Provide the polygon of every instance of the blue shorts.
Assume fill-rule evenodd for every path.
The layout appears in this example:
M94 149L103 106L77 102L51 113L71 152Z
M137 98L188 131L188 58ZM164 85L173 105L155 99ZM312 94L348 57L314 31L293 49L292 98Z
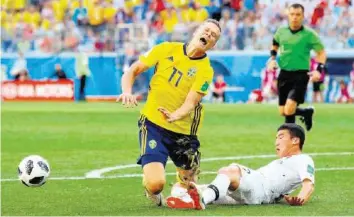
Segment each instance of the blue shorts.
M173 132L163 128L155 124L148 120L145 116L141 116L141 117L138 123L139 128L140 156L137 163L143 166L149 163L154 162L160 162L165 166L169 156L173 162L174 162L175 166L185 170L199 168L200 162L200 153L199 151L200 143L196 135L186 135L178 133Z

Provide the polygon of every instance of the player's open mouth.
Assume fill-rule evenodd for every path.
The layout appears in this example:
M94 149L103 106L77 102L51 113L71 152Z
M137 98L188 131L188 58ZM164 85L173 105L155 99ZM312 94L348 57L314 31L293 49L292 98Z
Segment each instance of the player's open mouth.
M200 40L201 42L204 46L207 45L207 40L203 37L201 37Z

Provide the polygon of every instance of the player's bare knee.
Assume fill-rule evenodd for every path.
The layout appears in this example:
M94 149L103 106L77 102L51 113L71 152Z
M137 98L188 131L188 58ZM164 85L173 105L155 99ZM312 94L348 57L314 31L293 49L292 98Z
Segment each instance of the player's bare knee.
M238 179L240 176L240 169L239 167L234 165L231 165L227 167L222 167L218 172L218 174L223 174L227 175L230 179L232 181L234 179Z
M221 168L221 170L219 174L226 174L230 180L229 190L231 191L235 191L238 188L242 174L241 173L241 169L239 165L237 164L232 164L227 167Z
M151 193L156 194L160 193L163 189L166 182L167 181L163 178L155 178L151 179L146 179L144 185L145 183L145 188Z
M229 175L231 183L235 181L239 182L237 181L239 181L241 176L242 176L241 174L241 170L239 166L233 166L233 165L229 167L229 171L230 177Z
M228 167L223 167L218 170L218 174L226 174L227 176L228 172Z

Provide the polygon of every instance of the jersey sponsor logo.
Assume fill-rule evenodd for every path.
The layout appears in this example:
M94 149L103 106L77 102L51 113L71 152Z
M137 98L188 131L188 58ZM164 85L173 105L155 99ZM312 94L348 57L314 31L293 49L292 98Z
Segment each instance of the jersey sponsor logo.
M207 91L208 87L209 87L209 83L207 81L202 85L201 90L202 91Z
M157 146L157 142L154 140L150 140L149 142L149 146L152 150L153 149Z
M307 166L307 171L308 173L313 175L315 171L313 167L310 165Z
M252 173L251 172L249 168L242 167L243 170L248 174Z
M197 69L194 67L193 67L188 70L187 74L189 77L193 77L196 73Z

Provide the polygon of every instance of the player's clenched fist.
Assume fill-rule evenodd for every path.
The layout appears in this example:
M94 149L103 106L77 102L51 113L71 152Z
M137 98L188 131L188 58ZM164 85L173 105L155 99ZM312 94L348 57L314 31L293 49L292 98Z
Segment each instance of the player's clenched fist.
M138 105L137 98L136 96L128 93L121 93L123 94L119 95L116 101L117 102L122 102L122 105L126 107L126 108L130 108L134 107Z

